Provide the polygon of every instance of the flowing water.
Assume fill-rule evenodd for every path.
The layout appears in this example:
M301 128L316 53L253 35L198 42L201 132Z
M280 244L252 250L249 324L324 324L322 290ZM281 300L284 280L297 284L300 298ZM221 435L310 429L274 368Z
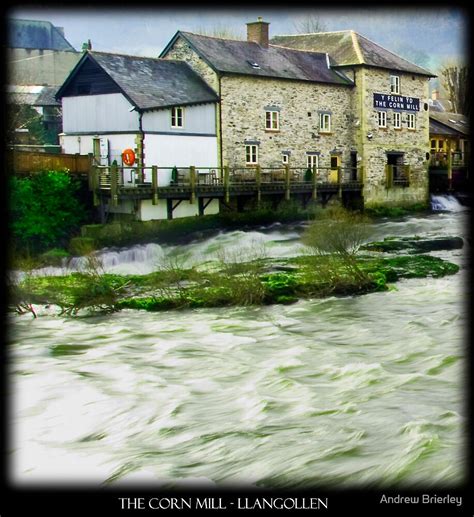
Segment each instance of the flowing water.
M17 485L59 484L184 486L227 486L254 485L264 487L343 486L455 486L466 479L466 331L467 264L466 211L453 211L379 222L374 227L377 238L389 235L464 235L465 248L435 254L462 266L458 274L439 279L407 279L396 284L396 290L353 297L302 300L294 305L190 310L153 313L133 311L74 319L45 314L34 320L30 315L10 316L10 369L11 413L10 478ZM146 272L164 257L185 254L190 261L209 260L230 247L241 252L258 243L270 257L298 254L300 229L275 226L257 231L224 233L201 242L175 247L152 245L127 250L107 250L108 270Z

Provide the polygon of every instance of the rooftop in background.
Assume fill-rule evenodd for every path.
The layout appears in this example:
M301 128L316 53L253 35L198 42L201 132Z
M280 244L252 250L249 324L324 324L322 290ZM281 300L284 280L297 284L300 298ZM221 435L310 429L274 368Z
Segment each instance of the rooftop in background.
M93 66L98 66L108 75L130 102L140 110L156 109L179 105L185 105L215 102L219 99L212 90L186 62L91 51L87 51L56 94L58 98L67 95L68 87L87 61Z
M38 85L31 86L23 85L9 85L6 87L7 91L6 99L7 103L23 105L38 106L60 106L60 103L55 99L55 95L58 89L57 87L44 86Z
M164 57L177 39L182 36L197 53L217 72L236 74L277 78L346 85L352 86L353 82L341 72L335 70L329 67L329 63L325 52L307 52L270 45L266 48L252 41L241 41L204 36L187 32L178 31L159 56Z
M464 115L447 112L430 112L430 133L441 134L452 134L461 135L461 137L465 137L469 135L470 131L468 118Z
M66 39L64 35L64 31L62 27L57 27L47 21L11 19L8 24L8 48L44 49L62 51L66 51L77 52L74 48Z
M275 36L270 40L271 44L296 49L319 52L327 52L333 59L336 65L341 67L359 65L363 65L413 73L430 77L436 77L436 75L414 64L373 42L367 38L351 30L292 35Z

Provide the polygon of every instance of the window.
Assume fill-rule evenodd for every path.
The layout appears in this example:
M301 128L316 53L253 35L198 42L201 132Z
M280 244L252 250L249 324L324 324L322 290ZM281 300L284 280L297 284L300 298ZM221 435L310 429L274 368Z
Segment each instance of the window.
M325 133L329 133L331 130L331 114L327 113L320 113L319 116L319 131Z
M245 146L246 154L246 164L258 164L258 146L253 144L251 144Z
M416 123L415 114L409 113L407 116L407 125L408 129L416 130Z
M319 156L315 154L308 154L307 157L307 167L312 169L314 167L318 167L318 161Z
M180 107L173 107L171 111L171 127L174 128L183 128L184 126L184 108Z
M400 77L398 76L391 75L390 78L390 92L393 94L400 94Z
M286 165L287 164L289 163L289 155L287 154L282 154L282 163Z
M378 123L378 127L381 128L386 128L387 126L387 115L385 111L378 111L377 113Z
M396 129L401 129L402 125L401 124L401 113L397 112L394 112L393 117L393 127Z
M279 112L277 111L266 111L266 122L265 124L266 130L278 131L279 129Z

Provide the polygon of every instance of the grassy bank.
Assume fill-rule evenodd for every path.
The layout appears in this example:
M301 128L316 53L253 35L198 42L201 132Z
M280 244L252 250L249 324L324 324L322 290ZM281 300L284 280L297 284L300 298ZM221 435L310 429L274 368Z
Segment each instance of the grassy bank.
M258 259L250 262L220 264L218 269L206 268L182 269L176 266L142 276L102 274L93 265L88 273L75 273L61 277L37 277L27 276L11 290L10 305L20 312L30 310L32 304L50 304L59 306L63 314L75 315L83 309L92 309L104 312L111 312L123 309L135 309L151 311L205 307L218 307L294 303L297 299L341 295L356 295L388 289L390 284L404 278L439 277L456 273L459 269L457 265L426 255L415 255L391 257L358 256L355 268L336 256L299 256L291 259Z

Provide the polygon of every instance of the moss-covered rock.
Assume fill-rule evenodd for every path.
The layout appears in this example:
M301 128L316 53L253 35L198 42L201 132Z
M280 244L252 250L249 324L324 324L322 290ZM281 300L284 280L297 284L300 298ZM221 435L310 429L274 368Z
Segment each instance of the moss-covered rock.
M425 253L433 251L461 249L464 244L462 237L448 236L450 237L440 237L429 239L418 237L408 237L404 238L396 237L387 237L382 241L372 242L362 246L362 250L382 252L391 252L406 251L409 253Z
M439 277L454 274L460 269L457 265L429 255L412 255L399 256L358 256L356 266L344 262L340 257L324 256L302 256L285 259L285 264L295 270L282 272L268 272L273 263L282 263L282 259L269 259L256 267L255 263L242 264L237 272L227 268L221 271L199 272L193 269L154 272L148 275L117 275L90 273L76 273L61 277L28 277L14 287L11 303L18 304L30 303L59 305L65 313L74 315L81 309L90 308L108 312L125 308L152 311L188 308L233 306L292 303L301 298L361 294L389 289L389 283L405 278Z

